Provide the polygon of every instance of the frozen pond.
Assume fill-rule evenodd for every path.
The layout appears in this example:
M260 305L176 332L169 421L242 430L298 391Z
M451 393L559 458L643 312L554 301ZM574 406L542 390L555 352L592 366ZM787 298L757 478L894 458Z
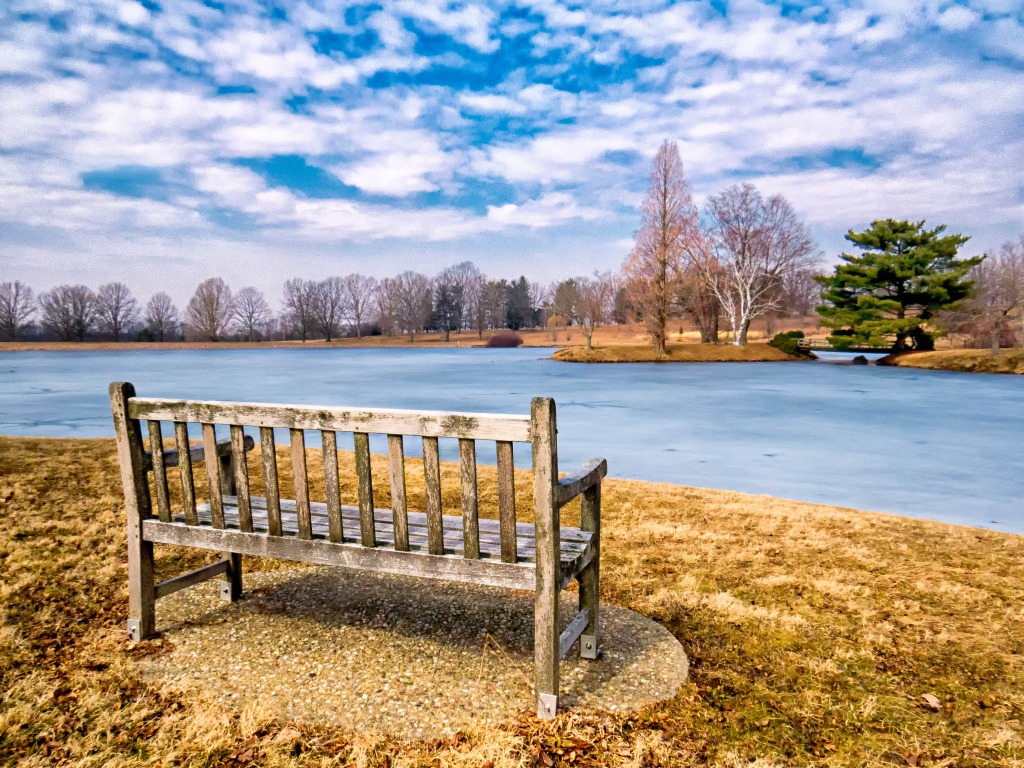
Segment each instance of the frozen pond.
M718 488L890 512L1024 533L1024 377L809 363L578 365L547 361L550 350L422 349L299 349L0 353L0 434L75 437L112 436L107 389L110 380L132 380L141 396L452 410L527 413L531 396L552 396L557 400L560 462L565 469L593 454L606 455L613 476ZM480 462L493 463L493 455L481 450Z

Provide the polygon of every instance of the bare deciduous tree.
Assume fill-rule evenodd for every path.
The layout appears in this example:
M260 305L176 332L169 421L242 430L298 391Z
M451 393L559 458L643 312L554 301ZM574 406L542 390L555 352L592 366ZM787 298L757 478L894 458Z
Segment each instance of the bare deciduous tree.
M237 292L233 300L233 310L232 314L238 334L246 336L247 341L252 342L258 340L266 326L272 317L272 312L263 294L254 287L246 287Z
M378 316L378 321L382 334L391 335L397 331L397 320L399 312L398 307L399 301L398 296L399 292L397 278L389 277L381 280L375 291L375 300Z
M315 326L313 307L315 296L315 282L299 278L289 279L284 285L283 304L285 318L299 334L301 340L306 341Z
M658 355L664 355L666 351L667 327L678 292L679 277L686 259L699 254L703 247L703 238L700 232L698 214L692 200L676 143L666 141L660 147L653 163L648 192L643 202L641 225L634 235L634 248L627 260L624 269L628 289L633 306L642 319Z
M974 295L968 304L968 312L976 317L989 335L989 342L993 353L997 352L1002 343L1004 334L1013 337L1008 328L1015 317L1020 320L1024 313L1024 235L1018 241L1005 243L999 252L987 254L986 259L971 270L970 277L974 284Z
M210 278L200 284L190 300L186 310L185 321L195 335L210 341L217 341L227 333L234 309L231 291L222 278Z
M429 320L432 308L431 280L422 274L411 271L405 271L395 278L396 298L397 302L396 311L396 322L398 327L408 333L410 342L414 342L416 333L424 328Z
M357 338L361 338L363 324L370 319L377 289L377 281L373 278L360 274L355 273L345 276L344 283L346 308L354 326Z
M613 311L615 295L618 287L617 282L610 273L595 273L594 277L577 277L560 283L555 290L552 306L555 312L566 318L579 327L584 337L587 351L592 350L592 337L597 327L601 324L607 322Z
M438 274L433 281L433 320L444 334L444 340L449 342L451 330L458 330L461 326L464 309L464 287L459 275L451 268L447 268Z
M85 285L61 285L40 296L39 300L44 327L64 341L83 341L94 325L96 314L96 295Z
M15 341L18 333L29 325L32 316L36 310L34 298L32 289L19 281L0 283L0 332L5 340Z
M816 260L813 242L808 229L799 219L792 207L784 197L777 195L765 200L752 184L735 185L708 200L707 210L716 257L700 262L707 285L713 290L730 320L735 345L745 346L751 320L777 308L781 295L780 288L785 274L789 271L813 266Z
M171 334L175 332L178 321L178 311L168 294L164 292L158 292L152 296L147 304L145 314L145 323L150 332L157 341L163 342Z
M139 319L138 303L127 286L120 282L115 281L100 286L96 296L96 313L98 330L112 335L115 341L119 341L122 333Z
M328 342L338 335L345 312L346 306L346 290L344 282L341 277L330 277L316 283L313 289L313 312L315 323Z

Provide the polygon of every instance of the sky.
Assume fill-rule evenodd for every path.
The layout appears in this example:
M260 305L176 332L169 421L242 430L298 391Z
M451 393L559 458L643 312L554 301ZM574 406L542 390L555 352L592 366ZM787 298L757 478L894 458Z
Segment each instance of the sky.
M6 0L0 4L0 281L20 279L39 292L62 283L126 282L141 300L162 289L182 306L201 279L221 275L234 290L252 284L277 302L284 280L360 272L379 277L410 269L429 273L471 259L488 275L546 281L620 267L630 250L654 154L663 140L677 142L697 205L729 185L751 182L765 195L783 194L809 225L827 265L844 249L843 234L885 217L919 219L973 236L964 252L985 252L1024 232L1024 4L1018 0L826 2L543 0L455 3L439 0L224 2L217 0Z

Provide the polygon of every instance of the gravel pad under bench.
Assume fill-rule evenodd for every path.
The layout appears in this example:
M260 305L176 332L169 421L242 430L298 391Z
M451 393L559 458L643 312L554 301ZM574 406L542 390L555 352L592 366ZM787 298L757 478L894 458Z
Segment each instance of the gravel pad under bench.
M146 678L182 688L205 688L238 710L252 704L283 719L334 724L352 729L384 731L405 739L428 738L451 733L475 724L503 722L533 708L533 593L323 567L311 567L247 573L245 598L231 605L219 601L219 585L212 581L161 600L157 629L163 633L169 650L141 661ZM687 677L688 661L680 644L664 627L632 611L603 603L601 609L603 658L596 663L578 659L572 651L563 662L561 702L569 709L588 707L621 712L673 697ZM563 626L575 615L574 599L566 592L562 607Z

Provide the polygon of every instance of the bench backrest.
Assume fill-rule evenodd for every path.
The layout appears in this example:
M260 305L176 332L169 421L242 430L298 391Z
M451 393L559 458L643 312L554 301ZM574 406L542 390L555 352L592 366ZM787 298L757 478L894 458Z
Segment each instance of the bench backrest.
M375 533L369 435L386 435L389 453L389 478L394 520L394 550L410 550L406 495L404 437L421 437L426 490L427 550L430 554L444 554L441 485L438 438L458 439L465 558L480 558L476 440L496 441L501 561L517 562L513 443L531 443L534 476L534 519L538 549L558 551L559 504L554 400L550 398L533 398L530 416L402 410L378 410L309 406L139 398L130 383L113 383L110 389L121 462L132 464L139 517L143 520L153 514L146 471L152 470L157 517L164 521L172 520L167 468L178 464L185 524L199 525L192 460L204 461L210 489L209 511L212 527L225 528L224 495L236 496L240 531L253 531L249 475L244 453L253 443L244 428L259 429L269 536L285 536L281 523L281 492L276 462L275 429L289 429L299 538L313 539L306 457L306 430L320 431L330 540L342 543L343 532L336 433L353 433L361 541L364 547L382 546ZM161 422L174 422L175 456L165 455ZM201 424L203 451L190 448L188 423ZM230 449L217 441L217 425L227 426L230 437ZM149 453L143 443L142 422L146 422Z

